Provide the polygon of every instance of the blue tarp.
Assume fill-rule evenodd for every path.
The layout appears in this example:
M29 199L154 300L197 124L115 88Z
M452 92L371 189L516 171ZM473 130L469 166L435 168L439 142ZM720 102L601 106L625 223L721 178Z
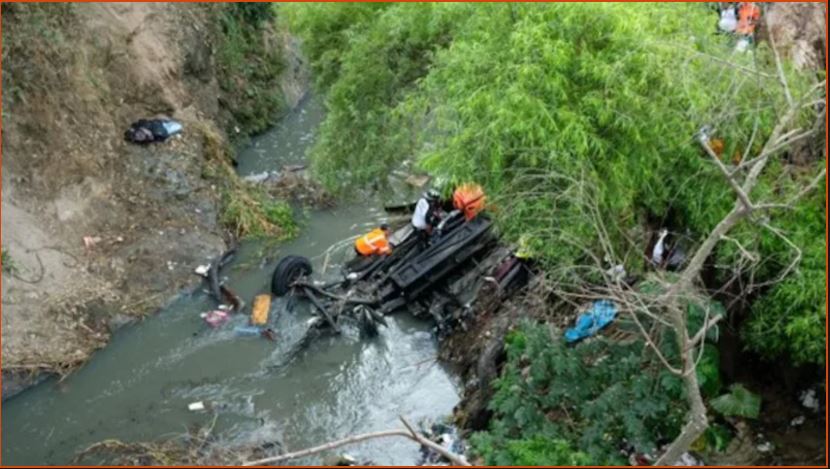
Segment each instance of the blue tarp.
M593 335L609 324L615 319L617 312L616 306L610 300L601 300L593 303L591 310L580 315L576 321L575 327L567 329L564 334L566 342L572 343Z

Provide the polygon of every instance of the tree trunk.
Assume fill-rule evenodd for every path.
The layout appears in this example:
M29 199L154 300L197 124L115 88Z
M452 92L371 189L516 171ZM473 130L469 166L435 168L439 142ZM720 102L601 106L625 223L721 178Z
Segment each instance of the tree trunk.
M694 356L694 347L690 347L691 342L688 335L685 314L685 308L681 308L675 296L674 303L670 309L673 326L676 332L678 345L681 355L683 370L682 378L688 401L690 406L688 420L678 436L654 465L672 465L680 458L708 427L708 422L706 408L699 387L696 371Z

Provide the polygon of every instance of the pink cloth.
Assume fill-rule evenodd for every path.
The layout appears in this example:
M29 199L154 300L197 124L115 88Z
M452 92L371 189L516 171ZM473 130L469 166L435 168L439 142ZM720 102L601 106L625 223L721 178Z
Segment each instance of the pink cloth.
M215 328L220 326L229 320L230 316L228 312L221 310L214 310L209 312L208 312L204 318L205 320L210 326Z

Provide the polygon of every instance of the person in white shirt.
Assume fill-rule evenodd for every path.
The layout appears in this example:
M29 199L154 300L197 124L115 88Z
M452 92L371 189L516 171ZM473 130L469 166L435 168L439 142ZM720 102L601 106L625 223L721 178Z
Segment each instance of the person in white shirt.
M440 194L434 190L428 190L418 201L411 219L411 223L422 240L427 241L432 232L434 224L436 220L436 214L440 201Z

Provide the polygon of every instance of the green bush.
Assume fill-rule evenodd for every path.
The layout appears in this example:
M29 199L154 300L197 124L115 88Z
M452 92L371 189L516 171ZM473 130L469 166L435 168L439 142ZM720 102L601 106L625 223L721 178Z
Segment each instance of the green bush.
M278 47L274 47L265 39L268 32L264 26L272 23L273 5L269 3L260 4L226 4L219 14L220 39L218 43L216 58L218 70L218 80L222 94L221 100L223 107L229 111L232 117L227 133L234 139L265 131L274 123L279 115L286 108L279 81L280 74L284 67L282 55Z
M274 9L273 5L267 2L242 2L229 4L230 13L246 24L258 29L263 23L268 22L274 19Z
M488 432L477 434L472 440L475 451L489 464L519 465L530 464L625 464L619 453L619 445L625 439L639 451L652 451L658 438L674 438L683 417L682 385L678 378L665 371L639 344L625 346L594 340L571 347L564 344L557 333L554 337L548 327L527 324L509 336L506 344L507 360L502 375L496 382L497 391L490 405L495 414Z
M698 146L694 135L703 125L712 124L725 144L724 155L758 155L785 100L770 49L762 42L750 54L734 54L732 40L712 33L714 14L700 4L496 4L293 5L282 8L289 23L302 37L326 95L327 116L311 154L314 169L331 189L356 184L382 185L390 169L407 159L451 184L475 180L485 186L502 235L511 242L526 236L530 250L551 277L581 283L595 280L571 268L588 262L587 252L600 253L599 222L603 223L616 259L626 259L629 273L644 269L642 228L647 217L661 218L671 213L672 225L688 229L692 245L703 238L732 207L735 197L722 175ZM751 347L771 355L788 352L802 362L824 363L823 257L827 247L815 242L824 231L823 207L804 200L796 212L773 218L806 251L802 267L759 299L745 332ZM751 223L736 228L734 236L767 259L753 279L761 283L774 279L789 259L790 247ZM804 174L776 161L768 167L752 196L792 194L806 180ZM741 261L736 246L723 241L713 259L723 270L723 282ZM810 78L798 74L785 64L783 69L795 97L802 95Z
M755 419L758 418L760 412L761 398L748 390L740 384L735 384L730 387L730 392L711 400L710 405L713 409L722 415L727 416L736 416Z
M776 224L802 251L802 259L796 270L781 282L774 285L751 306L751 314L742 335L750 348L770 358L786 354L797 364L811 363L825 365L826 327L826 261L827 249L825 235L825 188L823 184L813 196L797 206L796 210L778 217ZM763 280L775 279L792 259L795 253L782 239L767 231L759 233L744 233L745 244L755 249L766 260L758 277Z

